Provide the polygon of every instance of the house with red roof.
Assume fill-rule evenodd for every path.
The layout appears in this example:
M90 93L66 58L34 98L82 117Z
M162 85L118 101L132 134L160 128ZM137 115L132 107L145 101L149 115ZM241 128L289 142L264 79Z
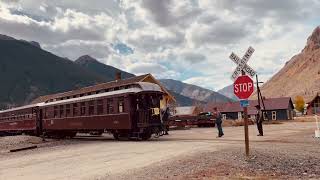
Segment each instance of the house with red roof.
M264 108L264 116L265 120L292 120L294 116L294 108L293 103L290 97L282 97L280 98L272 98L264 99L264 106L262 105L261 103L261 107ZM238 102L233 102L214 104L210 104L210 103L205 107L205 111L210 111L212 112L215 107L221 112L224 119L229 119L234 120L243 118L243 109L240 105L240 104L239 100ZM254 119L255 119L257 112L255 106L259 104L257 100L249 100L248 112L249 118Z
M309 115L320 114L320 95L318 92L317 94L311 101L306 104L308 104L307 109L307 114Z

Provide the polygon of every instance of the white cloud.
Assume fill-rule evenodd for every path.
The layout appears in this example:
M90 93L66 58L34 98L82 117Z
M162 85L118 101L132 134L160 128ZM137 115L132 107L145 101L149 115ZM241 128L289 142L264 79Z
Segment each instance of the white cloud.
M266 1L236 0L184 0L112 0L106 1L94 0L90 1L22 0L8 1L0 1L0 33L9 35L21 39L39 41L43 48L64 57L75 59L81 55L88 54L107 64L138 74L147 73L152 73L159 78L172 78L199 85L212 89L219 89L231 83L230 76L236 66L228 57L232 51L241 56L249 46L253 46L256 50L249 63L257 71L264 81L281 68L287 60L302 49L306 41L307 36L312 32L313 26L320 14L320 0L313 0L306 3L302 0L274 0ZM135 53L124 56L113 50L110 44L124 43L131 47Z

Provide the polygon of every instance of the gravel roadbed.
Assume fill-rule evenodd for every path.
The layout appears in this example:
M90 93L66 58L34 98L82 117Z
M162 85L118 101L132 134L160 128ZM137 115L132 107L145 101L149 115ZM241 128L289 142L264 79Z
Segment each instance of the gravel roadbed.
M251 147L250 158L247 159L244 154L243 148L234 147L224 151L210 152L200 152L197 154L176 158L166 162L162 162L149 167L128 172L120 175L105 177L105 179L175 179L179 180L186 179L320 179L320 167L319 144L301 144L300 143L286 144L281 143L269 145L268 147L264 144L257 143L253 149Z

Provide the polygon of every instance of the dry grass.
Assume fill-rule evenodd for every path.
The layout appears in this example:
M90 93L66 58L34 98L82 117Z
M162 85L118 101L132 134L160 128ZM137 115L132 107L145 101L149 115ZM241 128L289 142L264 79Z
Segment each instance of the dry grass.
M316 121L314 116L304 116L300 117L295 117L293 121L290 122L315 122ZM320 117L318 117L319 122L320 121Z
M265 121L262 123L267 125L270 124L283 124L283 122L279 121L269 120L271 121Z
M225 127L229 127L233 126L237 127L238 126L244 126L244 120L224 120L223 122L223 126ZM249 119L248 122L249 125L253 125L254 123L254 121Z

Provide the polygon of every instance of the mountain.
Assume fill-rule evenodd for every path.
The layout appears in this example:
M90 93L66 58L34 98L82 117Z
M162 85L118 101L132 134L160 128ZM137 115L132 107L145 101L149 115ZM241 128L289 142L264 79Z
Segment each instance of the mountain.
M121 72L121 77L124 79L132 77L136 76L135 75L121 70L116 68L112 66L107 65L100 62L88 55L85 55L80 57L74 62L77 64L81 66L91 72L103 77L109 81L111 81L115 79L115 75L117 72Z
M169 90L181 95L198 101L207 102L229 102L233 100L216 92L197 86L185 83L184 83L180 81L169 79L161 79L160 82Z
M187 97L173 91L168 90L170 93L171 94L174 96L177 102L177 105L180 106L191 106L197 104L205 104L205 102L196 100L189 97Z
M47 94L65 91L81 87L92 85L96 83L107 81L109 79L97 75L78 65L73 62L57 56L49 52L45 51L30 43L22 40L17 40L9 36L1 35L0 38L0 47L1 51L0 56L0 82L1 86L0 91L0 108L8 107L26 104L36 97Z
M238 99L234 94L234 92L233 85L228 85L230 86L227 86L217 91L219 93L235 101L238 101Z
M289 96L293 98L299 95L303 96L307 102L320 91L320 26L318 26L309 37L305 46L303 50L298 54L292 57L279 72L274 75L271 79L264 84L261 88L262 95L266 97L280 97ZM251 97L254 98L255 96Z

